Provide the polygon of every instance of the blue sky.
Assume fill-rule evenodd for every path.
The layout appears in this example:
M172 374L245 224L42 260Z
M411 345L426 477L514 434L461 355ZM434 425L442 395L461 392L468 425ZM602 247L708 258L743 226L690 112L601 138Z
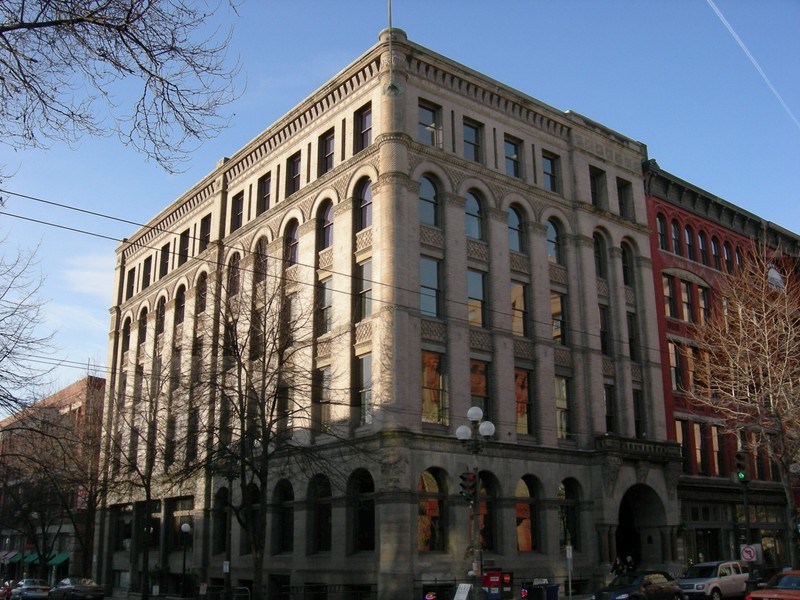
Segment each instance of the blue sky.
M662 168L703 189L794 232L800 233L800 27L799 0L414 0L393 0L393 26L404 29L411 40L561 110L574 110L648 146L648 153ZM72 149L55 143L46 151L19 151L0 144L0 165L13 176L2 185L7 190L143 223L213 169L218 158L232 154L378 41L378 32L387 26L387 0L241 0L238 17L226 13L224 0L214 19L235 29L229 54L241 61L243 94L232 108L231 128L194 152L181 175L169 175L115 139L85 139ZM110 240L0 215L0 230L9 245L38 246L48 327L57 331L52 357L66 361L55 373L54 390L86 375L88 364L103 369L106 360L116 243ZM11 196L6 212L118 239L130 235L136 227Z

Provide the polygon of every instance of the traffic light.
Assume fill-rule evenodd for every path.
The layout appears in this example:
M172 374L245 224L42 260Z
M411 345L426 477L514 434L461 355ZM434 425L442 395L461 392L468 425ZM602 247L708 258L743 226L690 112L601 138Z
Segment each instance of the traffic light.
M737 451L735 454L735 477L738 482L745 484L749 481L748 457L746 452L742 451Z
M460 476L461 481L460 484L461 490L460 495L466 498L473 498L477 487L477 475L473 472L469 471L467 472L463 472Z

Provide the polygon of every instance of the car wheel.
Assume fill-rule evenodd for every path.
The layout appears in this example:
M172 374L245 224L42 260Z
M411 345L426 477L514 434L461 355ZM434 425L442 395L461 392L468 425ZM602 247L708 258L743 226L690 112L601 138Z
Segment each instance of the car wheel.
M672 599L673 600L684 600L683 597L683 595L679 593L675 593Z
M711 596L711 600L722 600L722 596L719 590L715 588L712 592Z

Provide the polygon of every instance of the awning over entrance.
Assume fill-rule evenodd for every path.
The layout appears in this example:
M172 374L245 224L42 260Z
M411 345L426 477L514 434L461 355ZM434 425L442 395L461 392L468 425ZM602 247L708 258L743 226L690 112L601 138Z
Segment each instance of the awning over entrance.
M6 561L9 564L20 562L23 556L22 554L18 552L14 552L13 554L14 555L9 557Z
M0 562L8 563L11 558L17 554L17 552L15 551L2 551L4 552L0 552Z
M26 555L25 556L23 560L24 564L38 564L39 557L39 553L33 552Z
M61 552L56 554L49 559L47 563L48 566L56 566L61 564L69 559L70 553L68 552Z

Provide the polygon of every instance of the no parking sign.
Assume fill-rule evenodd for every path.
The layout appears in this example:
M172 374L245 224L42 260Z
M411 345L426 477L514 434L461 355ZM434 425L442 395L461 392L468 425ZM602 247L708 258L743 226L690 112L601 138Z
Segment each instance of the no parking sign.
M740 555L742 560L746 562L756 562L758 555L757 548L753 545L741 545L740 548Z

